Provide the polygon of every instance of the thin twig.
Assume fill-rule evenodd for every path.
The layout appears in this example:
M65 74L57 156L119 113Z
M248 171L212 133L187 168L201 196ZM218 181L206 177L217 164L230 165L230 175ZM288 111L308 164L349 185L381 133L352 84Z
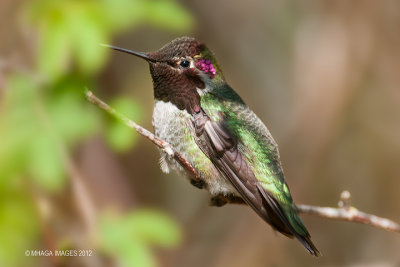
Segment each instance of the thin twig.
M350 193L347 191L343 191L338 204L338 208L314 206L308 205L297 205L297 209L301 213L316 215L324 218L340 220L370 225L374 227L389 231L400 232L400 225L390 220L360 211L350 205ZM89 101L123 122L127 126L136 130L140 134L152 142L158 147L179 162L183 168L185 168L195 179L199 179L199 176L197 172L194 168L173 146L157 137L152 133L118 112L97 97L91 92L91 91L86 90L85 94Z
M400 233L400 225L388 219L380 217L360 211L356 208L350 205L350 192L346 191L343 191L337 208L327 207L323 207L307 205L297 205L297 208L300 213L315 215L326 218L360 223L369 225L378 228L389 231L396 232Z

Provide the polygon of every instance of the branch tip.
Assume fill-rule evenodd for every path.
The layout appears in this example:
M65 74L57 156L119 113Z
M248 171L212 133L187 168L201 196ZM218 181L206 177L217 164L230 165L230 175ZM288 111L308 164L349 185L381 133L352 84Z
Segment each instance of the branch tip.
M349 209L351 207L351 203L350 201L351 195L349 191L345 190L341 193L340 198L340 199L338 203L339 208Z

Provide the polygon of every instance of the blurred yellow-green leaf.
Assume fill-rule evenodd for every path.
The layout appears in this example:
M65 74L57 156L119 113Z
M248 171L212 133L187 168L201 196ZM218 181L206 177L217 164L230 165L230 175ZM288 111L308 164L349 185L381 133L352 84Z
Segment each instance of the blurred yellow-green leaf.
M147 18L153 25L158 27L180 31L184 31L188 30L192 28L194 23L192 18L179 4L174 1L155 0L157 1L148 1L147 12Z
M16 266L15 262L26 262L28 259L24 256L24 252L34 246L33 240L38 236L39 228L37 215L32 201L26 190L22 190L17 187L12 187L8 186L6 191L4 187L0 188L0 266Z
M15 75L10 77L9 82L9 90L4 94L2 110L0 114L0 138L1 142L0 149L0 178L1 182L7 181L20 172L25 170L25 166L28 156L26 152L28 151L33 137L37 136L38 130L38 122L35 116L35 106L33 101L34 97L35 89L31 79L23 75Z
M71 84L66 84L64 88L47 103L47 113L48 113L52 123L53 129L60 138L68 145L74 145L77 141L85 138L91 134L98 127L99 119L91 108L82 96L84 91L77 92L74 87L74 83Z
M152 255L150 248L154 246L171 247L178 245L181 239L181 233L177 224L171 218L160 212L149 210L136 210L135 212L122 216L114 214L106 214L102 217L100 231L101 241L103 249L109 253L116 253L120 255L125 266L136 266L151 267L156 265L156 261Z
M30 151L29 169L32 177L37 184L46 189L51 191L58 190L62 188L65 182L65 165L62 161L59 144L57 144L52 135L44 132L33 139Z
M140 210L135 213L129 220L128 224L136 231L139 239L143 240L143 242L150 243L165 247L172 247L177 245L181 240L181 233L175 222L169 217L162 213L154 211L148 210Z
M66 72L71 63L71 45L72 41L69 34L68 23L64 18L62 12L57 10L49 13L42 19L47 19L40 24L40 34L41 38L39 41L39 50L37 54L37 59L38 69L42 75L51 81L58 79L62 74Z
M121 152L127 150L133 146L137 140L138 136L134 129L129 128L120 121L113 118L110 122L109 126L106 131L106 138L111 147L116 150ZM139 103L133 100L128 97L118 97L111 101L110 105L121 113L125 115L129 118L138 123L142 122L143 114L143 109Z

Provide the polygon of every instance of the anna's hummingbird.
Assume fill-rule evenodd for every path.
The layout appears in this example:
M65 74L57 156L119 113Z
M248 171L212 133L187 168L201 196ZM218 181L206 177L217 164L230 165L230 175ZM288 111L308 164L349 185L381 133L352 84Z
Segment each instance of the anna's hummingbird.
M309 233L299 217L283 173L277 145L266 126L227 83L213 54L202 42L190 37L181 37L172 41L157 51L144 53L111 46L111 48L143 58L149 63L154 89L155 106L153 116L155 135L169 143L196 169L201 179L195 181L182 166L165 153L161 152L161 170L166 173L172 169L187 177L195 186L206 189L211 193L211 205L221 206L227 203L246 203L264 220L274 229L291 238L296 237L311 255L318 256L319 252L312 242Z

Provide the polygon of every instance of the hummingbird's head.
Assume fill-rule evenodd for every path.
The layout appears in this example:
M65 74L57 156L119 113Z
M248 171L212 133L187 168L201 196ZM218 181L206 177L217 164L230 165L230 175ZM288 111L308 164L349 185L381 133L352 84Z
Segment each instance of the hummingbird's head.
M149 63L154 87L154 95L156 99L175 104L180 109L186 109L189 113L198 112L200 105L200 96L212 90L212 88L225 82L224 77L211 51L202 43L194 38L188 37L180 37L170 42L157 51L144 53L123 49L118 47L110 46L113 49L129 53L144 59Z
M206 83L215 79L218 80L224 79L222 73L215 59L213 54L203 43L192 37L180 37L170 42L157 51L149 53L147 53L151 58L160 63L165 63L170 66L171 71L181 74L185 74L188 72L192 72L202 77L202 81Z

